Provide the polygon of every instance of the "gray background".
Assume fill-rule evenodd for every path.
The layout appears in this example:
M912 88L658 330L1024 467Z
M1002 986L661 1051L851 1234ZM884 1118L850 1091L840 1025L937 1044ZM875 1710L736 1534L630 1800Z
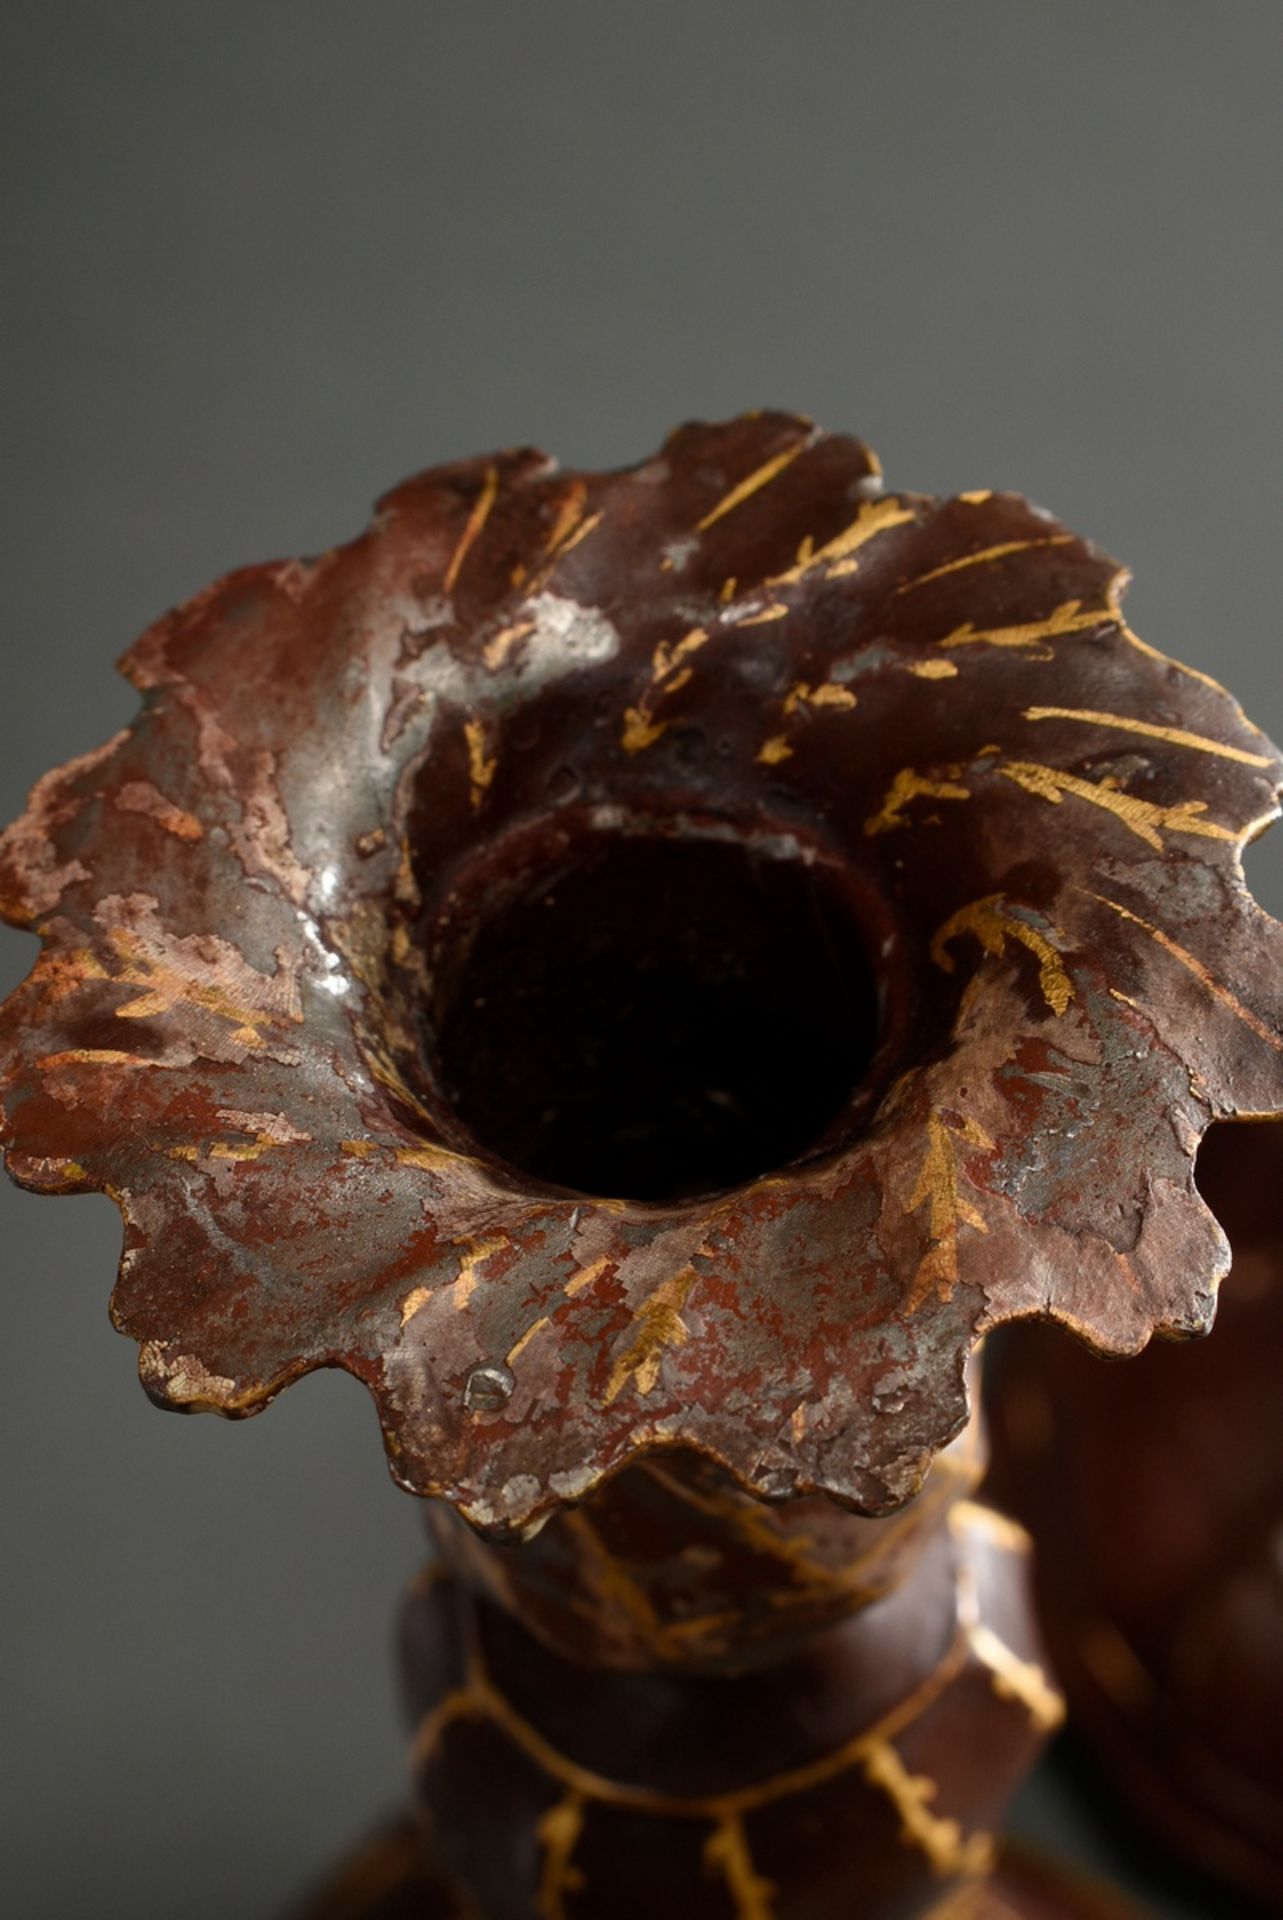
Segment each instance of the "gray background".
M890 481L933 491L996 484L1026 491L1134 565L1133 624L1155 643L1225 678L1264 725L1283 728L1277 656L1283 453L1282 7L1261 4L717 4L717 0L478 3L7 3L2 31L5 279L2 816L46 766L96 744L132 713L111 661L152 615L235 563L319 548L356 530L377 490L418 465L527 440L575 464L639 459L679 419L782 404L861 433L882 451ZM416 1510L386 1481L372 1408L350 1380L316 1377L244 1426L157 1416L104 1312L119 1229L105 1199L49 1202L0 1189L4 1274L1 1907L21 1919L266 1917L402 1790L389 1639L394 1599L420 1554ZM1028 1794L1020 1816L1098 1855L1107 1842L1054 1784ZM1283 906L1283 846L1269 840L1251 857L1250 876L1273 911ZM3 936L0 986L16 983L32 957L28 940ZM1167 1913L1207 1914L1206 1902L1167 1896Z

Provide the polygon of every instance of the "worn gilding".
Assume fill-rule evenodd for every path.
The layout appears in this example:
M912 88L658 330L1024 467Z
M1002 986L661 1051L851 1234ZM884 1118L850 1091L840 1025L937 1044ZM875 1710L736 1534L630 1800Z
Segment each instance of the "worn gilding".
M1119 567L1016 495L975 491L948 501L886 490L861 443L778 413L682 429L640 468L570 475L528 450L434 469L397 487L356 541L313 560L244 568L158 621L124 661L146 704L131 730L43 779L0 847L0 905L42 938L41 958L0 1014L2 1136L12 1175L40 1191L109 1191L126 1220L115 1320L141 1344L146 1388L163 1404L245 1415L310 1368L343 1366L376 1395L394 1473L415 1492L447 1496L485 1529L523 1528L647 1449L691 1447L766 1497L818 1490L869 1514L903 1502L965 1419L964 1358L985 1331L1016 1316L1049 1316L1113 1354L1207 1327L1227 1252L1191 1176L1199 1140L1214 1118L1283 1110L1283 937L1244 890L1241 848L1277 811L1280 758L1221 688L1138 642L1121 620ZM727 1193L648 1204L543 1185L500 1161L461 1124L432 1066L432 994L467 903L588 835L716 837L859 881L883 930L887 1015L864 1099L813 1151ZM570 1860L574 1804L549 1827L552 1860ZM722 1872L741 1873L732 1828L715 1843ZM507 1392L469 1392L484 1368Z

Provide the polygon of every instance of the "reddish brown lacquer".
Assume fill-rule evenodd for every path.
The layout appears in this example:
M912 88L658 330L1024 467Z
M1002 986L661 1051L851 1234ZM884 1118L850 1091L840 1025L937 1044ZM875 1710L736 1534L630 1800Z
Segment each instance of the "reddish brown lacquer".
M1283 1252L1283 1125L1257 1121L1213 1128L1199 1161L1199 1184L1232 1241L1233 1266L1222 1290L1215 1338L1202 1346L1154 1348L1135 1366L1117 1372L1031 1330L1003 1354L994 1400L1001 1455L1001 1492L1033 1526L1039 1543L1037 1588L1048 1639L1077 1720L1121 1791L1168 1847L1273 1906L1283 1908Z
M0 847L0 905L43 937L40 961L0 1014L0 1087L9 1170L40 1191L107 1190L126 1218L114 1313L161 1405L247 1415L308 1369L340 1365L371 1388L397 1480L433 1501L443 1577L411 1602L407 1633L416 1780L436 1866L396 1834L352 1868L353 1910L575 1916L653 1912L779 1920L1077 1910L1086 1898L983 1880L1002 1800L1059 1711L1024 1618L1020 1535L971 1498L982 1442L969 1413L969 1356L994 1326L1036 1315L1115 1355L1209 1326L1227 1242L1194 1183L1194 1159L1213 1120L1283 1112L1283 936L1244 889L1242 845L1276 815L1283 763L1220 687L1158 655L1124 625L1119 567L1017 495L977 492L942 501L885 489L865 447L782 414L677 431L654 458L621 473L562 474L541 454L514 452L429 471L390 493L364 536L320 558L244 569L157 623L125 660L146 706L130 731L44 780Z

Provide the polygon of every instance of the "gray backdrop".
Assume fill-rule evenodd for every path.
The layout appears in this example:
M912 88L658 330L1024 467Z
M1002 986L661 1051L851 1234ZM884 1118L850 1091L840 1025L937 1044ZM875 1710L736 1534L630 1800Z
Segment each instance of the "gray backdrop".
M454 5L432 0L208 0L202 5L7 0L3 36L6 483L0 813L8 819L44 767L100 742L134 707L111 661L152 615L235 563L318 548L357 530L376 491L418 465L529 440L578 465L631 462L681 418L780 404L865 435L881 450L892 486L1023 489L1134 565L1131 617L1144 636L1228 680L1262 724L1283 727L1277 656L1283 462L1283 241L1279 226L1283 12L1275 0L1094 5L558 0ZM401 1743L388 1650L393 1602L419 1557L419 1516L386 1479L372 1408L352 1381L315 1377L247 1425L160 1418L135 1386L133 1349L109 1330L104 1309L120 1235L106 1199L48 1202L0 1188L3 1259L3 1834L0 1907L23 1920L265 1918L401 1791ZM1107 1843L1052 1783L1025 1798L1021 1817L1097 1854ZM1266 841L1249 869L1267 905L1283 906L1283 844ZM30 964L30 942L3 936L0 987ZM1169 1894L1165 1912L1206 1911Z

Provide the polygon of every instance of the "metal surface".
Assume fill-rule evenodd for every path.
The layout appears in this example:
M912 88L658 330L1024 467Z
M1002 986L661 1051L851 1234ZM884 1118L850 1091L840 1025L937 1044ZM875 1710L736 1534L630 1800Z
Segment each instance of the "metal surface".
M654 459L621 474L560 474L541 455L513 453L428 472L389 494L366 536L317 560L242 569L154 626L124 663L146 704L132 729L43 781L2 847L4 914L42 933L43 957L3 1011L5 1144L11 1173L42 1192L109 1191L127 1220L115 1319L140 1345L144 1384L162 1405L246 1415L312 1367L343 1366L375 1393L395 1476L493 1530L522 1529L645 1449L689 1445L768 1498L818 1490L869 1514L902 1502L965 1421L964 1359L983 1333L1014 1316L1046 1315L1114 1354L1208 1326L1227 1244L1192 1182L1195 1151L1213 1118L1283 1108L1283 938L1242 885L1241 848L1275 814L1283 764L1219 686L1155 653L1125 627L1118 566L1017 496L883 494L866 449L783 414L680 430ZM867 1075L813 1152L727 1193L647 1202L563 1190L506 1165L463 1127L433 1066L436 1025L472 929L541 875L629 839L727 842L753 860L798 862L844 890L876 978L882 1015Z

